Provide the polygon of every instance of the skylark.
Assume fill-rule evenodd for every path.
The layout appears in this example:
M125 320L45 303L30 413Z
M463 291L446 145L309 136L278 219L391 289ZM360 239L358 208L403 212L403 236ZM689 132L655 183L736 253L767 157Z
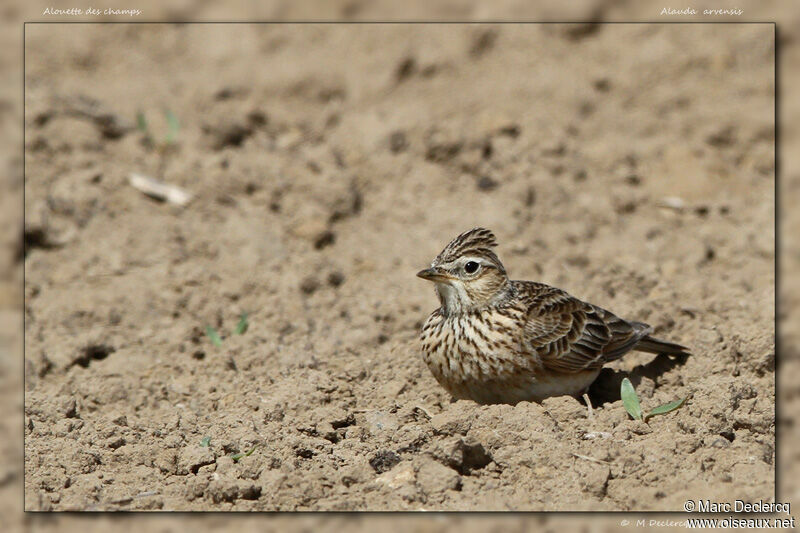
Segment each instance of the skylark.
M509 280L503 265L492 249L497 246L494 234L485 228L475 228L458 236L435 258L430 267L417 273L419 277L433 282L442 307L432 313L423 326L421 336L424 361L440 384L457 399L470 399L482 404L538 401L551 396L580 394L595 380L604 364L617 359L632 350L671 355L689 355L685 347L651 337L652 327L644 323L624 320L604 309L582 301L559 289L538 282Z

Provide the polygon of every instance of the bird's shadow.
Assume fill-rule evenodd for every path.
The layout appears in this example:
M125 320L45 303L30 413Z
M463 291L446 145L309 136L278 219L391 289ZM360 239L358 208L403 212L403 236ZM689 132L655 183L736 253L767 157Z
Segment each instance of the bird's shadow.
M629 378L635 389L638 387L644 377L651 379L657 383L660 376L677 367L684 365L688 359L688 355L671 356L664 354L660 354L648 363L634 367L630 372L608 368L603 368L597 378L589 388L588 395L592 405L596 407L619 400L621 383L625 377Z

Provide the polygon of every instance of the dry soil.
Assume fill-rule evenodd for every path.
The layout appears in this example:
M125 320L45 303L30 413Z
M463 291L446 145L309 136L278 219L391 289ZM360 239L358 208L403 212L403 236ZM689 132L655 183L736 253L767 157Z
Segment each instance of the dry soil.
M771 500L775 487L774 27L770 25L27 25L25 47L25 508L31 510L680 510L688 498ZM438 304L429 284L414 277L457 232L479 225L493 229L511 277L549 282L625 317L651 323L659 336L690 346L694 355L683 364L632 353L602 374L592 392L594 411L569 396L513 406L453 402L420 360L419 326ZM687 396L684 408L646 423L630 420L619 400L618 385L630 375L646 408ZM127 183L133 171L183 187L195 196L184 209L148 198ZM170 143L167 109L181 123ZM150 137L137 128L137 111L147 118ZM250 325L242 335L233 332L243 312ZM222 335L218 348L205 332L209 325Z

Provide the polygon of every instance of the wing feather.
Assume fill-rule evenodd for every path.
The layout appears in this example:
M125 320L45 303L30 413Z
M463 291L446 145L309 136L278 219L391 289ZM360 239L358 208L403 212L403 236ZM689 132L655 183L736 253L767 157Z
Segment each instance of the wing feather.
M525 332L525 341L527 348L537 355L545 367L556 371L571 373L600 368L606 363L620 357L632 349L636 343L650 332L651 328L645 324L626 321L603 309L584 302L559 289L542 284L529 282L519 282L520 295L526 302L527 309Z

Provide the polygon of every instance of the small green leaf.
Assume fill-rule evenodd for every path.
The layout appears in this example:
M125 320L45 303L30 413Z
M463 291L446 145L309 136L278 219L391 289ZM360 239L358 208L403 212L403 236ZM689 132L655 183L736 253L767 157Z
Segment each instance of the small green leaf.
M139 110L136 115L137 121L137 126L140 131L146 134L148 133L148 128L145 113Z
M235 462L237 462L244 457L250 456L256 449L258 446L256 443L256 445L246 452L242 453L241 452L233 455L232 454L231 459Z
M628 378L624 378L621 385L621 397L625 408L632 418L636 420L643 420L642 411L638 397L631 382Z
M210 339L213 344L217 347L222 347L222 341L219 335L215 329L208 325L205 330L207 335Z
M179 122L175 114L170 110L166 110L165 113L168 125L168 132L165 140L166 144L171 144L175 142L180 128Z
M249 326L248 319L248 315L246 312L241 314L240 319L237 325L235 330L235 334L240 335L246 332Z
M201 440L200 445L202 447L209 447L211 438L210 436L206 436Z
M137 125L138 129L142 132L145 137L145 142L149 145L154 145L153 141L152 136L150 132L148 123L144 111L137 111Z
M645 418L645 422L649 418L653 416L665 414L675 410L682 406L686 400L686 398L678 400L664 404L653 409L649 412Z

